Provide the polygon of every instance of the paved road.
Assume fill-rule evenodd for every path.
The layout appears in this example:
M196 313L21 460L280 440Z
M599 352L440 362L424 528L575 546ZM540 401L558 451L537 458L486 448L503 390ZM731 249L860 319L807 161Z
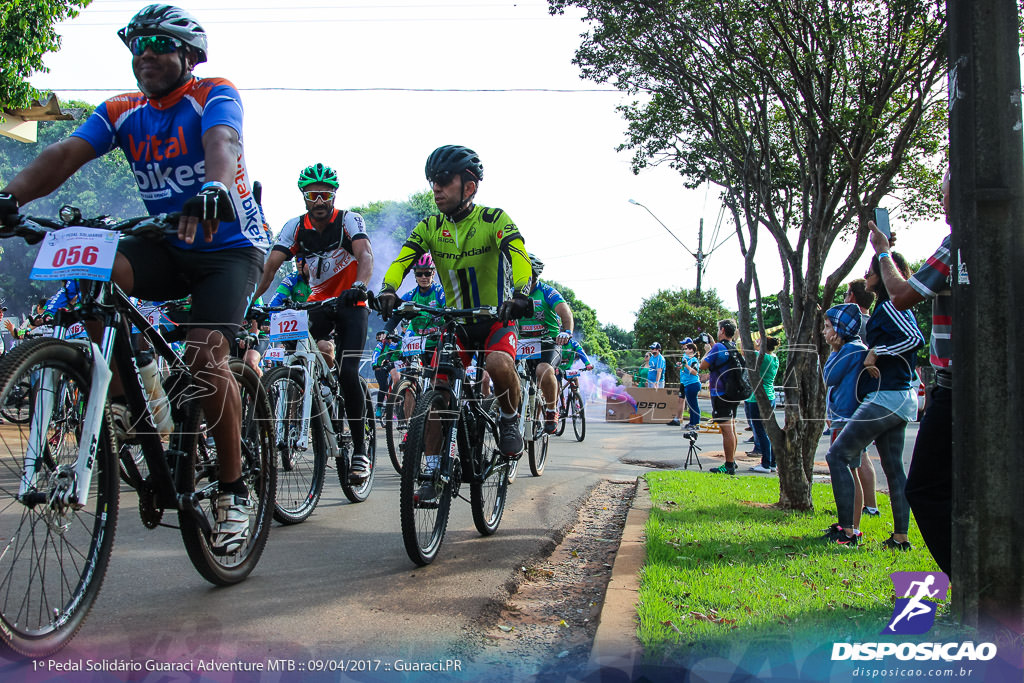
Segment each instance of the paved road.
M661 425L604 424L601 405L593 405L585 443L576 443L569 434L552 440L548 468L540 479L531 478L524 458L497 535L482 539L473 527L469 504L456 500L440 558L428 568L416 568L404 554L398 518L398 479L382 450L374 491L368 501L354 506L345 500L332 469L319 508L307 522L287 528L275 524L263 559L248 580L232 588L214 588L201 579L188 561L176 529L145 530L135 513L136 498L129 488L124 490L113 558L98 600L77 638L57 657L61 662L81 660L259 662L280 658L301 662L344 658L425 661L473 651L475 625L505 594L516 569L552 549L588 489L602 478L630 480L650 469L640 462L681 467L686 447L679 429ZM721 448L719 435L706 434L697 441L708 452ZM908 458L917 426L908 432Z
M333 657L426 659L468 649L475 624L496 601L502 601L516 569L551 551L588 489L603 478L633 479L646 469L618 461L636 447L625 426L594 423L583 444L566 437L552 439L548 467L542 478L531 477L524 457L497 535L482 539L473 526L469 503L455 501L441 556L428 568L417 568L406 556L401 538L397 504L399 479L387 460L383 435L379 437L380 467L371 497L358 506L347 502L331 469L319 508L304 524L286 527L274 524L265 554L249 580L229 588L214 588L191 567L176 529L145 530L137 516L134 492L124 487L113 557L99 598L78 636L58 657L66 661L102 658L175 661L207 659L263 661L278 657L299 660Z

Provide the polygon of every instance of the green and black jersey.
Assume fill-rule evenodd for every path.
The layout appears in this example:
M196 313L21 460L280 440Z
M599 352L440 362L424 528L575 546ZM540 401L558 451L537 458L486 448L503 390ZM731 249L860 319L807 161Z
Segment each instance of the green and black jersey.
M531 268L522 237L512 219L501 209L476 205L464 219L454 223L439 214L426 218L415 226L396 259L385 274L384 284L397 290L408 271L423 253L430 252L446 296L447 306L466 308L481 306L497 306L517 291L529 297Z

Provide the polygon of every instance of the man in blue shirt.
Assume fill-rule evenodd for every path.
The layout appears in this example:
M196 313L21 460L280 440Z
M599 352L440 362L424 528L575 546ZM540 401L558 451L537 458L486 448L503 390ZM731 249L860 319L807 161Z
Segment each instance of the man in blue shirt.
M649 347L651 354L648 363L648 386L652 388L660 388L664 387L664 378L666 365L665 360L661 352L661 344L658 342L653 342Z
M735 430L735 420L738 403L726 401L722 396L724 392L722 377L729 361L729 351L735 347L734 338L737 328L736 320L725 319L718 322L718 343L714 344L701 362L700 371L710 371L709 385L712 404L712 420L719 425L722 436L725 463L710 472L735 475L736 468L734 460L737 441Z

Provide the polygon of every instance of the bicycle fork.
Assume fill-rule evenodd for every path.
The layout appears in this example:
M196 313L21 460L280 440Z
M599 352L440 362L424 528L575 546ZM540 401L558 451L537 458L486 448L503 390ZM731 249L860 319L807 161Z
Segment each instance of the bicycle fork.
M91 355L92 368L89 399L86 409L74 472L74 479L71 483L65 482L49 493L36 490L34 484L48 445L47 436L57 403L57 392L66 392L66 386L57 387L56 370L45 369L40 372L40 387L36 394L22 477L19 489L19 499L27 505L32 506L46 502L53 506L73 505L84 506L88 503L88 493L94 468L107 393L112 374L107 356L95 342L80 340L69 342L86 347ZM108 349L113 347L107 341L108 329L105 334L104 345ZM66 478L66 473L54 472L60 478Z

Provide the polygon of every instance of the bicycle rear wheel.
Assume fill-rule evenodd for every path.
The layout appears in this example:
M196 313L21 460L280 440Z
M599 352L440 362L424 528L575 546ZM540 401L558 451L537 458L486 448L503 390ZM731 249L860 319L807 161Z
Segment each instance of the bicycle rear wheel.
M306 520L317 506L324 485L327 457L322 414L312 411L308 431L305 435L301 434L303 398L306 390L305 375L300 367L276 367L267 372L261 380L266 391L275 426L276 437L274 462L277 468L277 482L273 518L283 524L295 524ZM304 435L306 443L301 450L297 444Z
M0 427L0 642L15 652L34 658L49 656L66 645L80 628L101 589L112 550L117 519L119 487L115 445L110 429L109 410L105 408L85 506L65 502L75 479L75 467L91 385L91 362L81 346L47 338L26 342L6 355L0 366L0 404L5 404L14 392L27 385L32 387L31 420ZM24 457L31 441L40 452L36 473L29 485L29 499L18 498ZM47 431L42 433L43 423L49 421Z
M424 393L418 401L409 429L406 449L404 454L400 492L400 515L403 541L408 555L413 562L421 566L431 563L437 555L446 531L452 496L452 479L458 476L457 461L451 463L452 474L447 482L442 479L441 472L445 469L441 458L448 459L451 446L451 426L457 415L455 400L449 391L433 389ZM433 484L434 496L427 500L421 499L418 494L423 484Z
M567 407L565 387L561 386L559 388L558 403L559 415L558 426L554 436L561 436L565 431L567 419Z
M403 378L394 392L388 396L385 414L385 429L388 452L392 463L396 470L400 475L402 470L402 452L408 432L411 415L408 414L411 405L412 411L419 396L419 382Z
M578 392L573 390L570 400L570 411L572 415L572 423L577 442L581 442L585 439L586 427L585 406L582 398Z
M241 400L241 451L242 477L255 504L255 511L250 520L250 532L247 541L233 553L222 556L213 553L207 536L191 513L183 509L178 514L181 534L188 555L197 571L207 580L216 585L232 585L245 579L255 567L265 547L271 524L276 486L276 471L272 459L273 420L266 394L255 371L237 359L232 359L230 366L239 388ZM178 465L192 468L191 490L178 493L196 492L199 509L212 527L215 522L214 501L218 493L219 470L216 449L205 444L206 430L202 419L202 411L197 408L193 411L194 417L190 450L185 462Z
M536 477L541 476L545 467L547 458L549 435L544 432L544 423L543 419L544 411L543 403L538 395L535 402L532 434L532 438L528 443L528 456L531 473Z
M475 526L482 535L487 536L496 532L502 517L507 495L508 482L508 459L498 451L495 435L490 426L484 423L474 436L473 457L483 468L481 479L472 481L470 488L472 513ZM494 419L498 420L498 413L494 398L485 400L482 406Z
M341 485L346 498L353 503L357 503L365 501L371 493L376 471L376 425L372 402L366 381L361 376L359 379L363 396L365 418L363 423L364 437L364 446L370 462L370 476L359 485L349 484L347 468L339 465L338 470Z

